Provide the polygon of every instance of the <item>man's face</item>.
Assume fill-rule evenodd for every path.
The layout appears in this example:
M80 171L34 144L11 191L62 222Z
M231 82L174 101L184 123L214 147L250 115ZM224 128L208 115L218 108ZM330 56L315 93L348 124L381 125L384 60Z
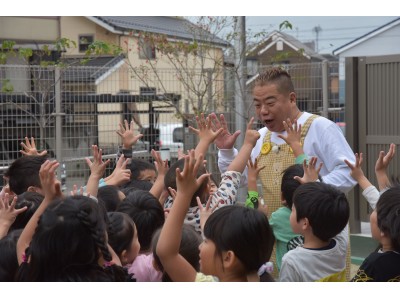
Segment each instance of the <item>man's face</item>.
M296 108L295 93L282 94L278 90L275 84L266 84L268 85L258 86L254 87L253 93L254 103L256 111L257 116L270 131L275 132L280 132L284 131L283 121L287 121L287 118L292 118Z

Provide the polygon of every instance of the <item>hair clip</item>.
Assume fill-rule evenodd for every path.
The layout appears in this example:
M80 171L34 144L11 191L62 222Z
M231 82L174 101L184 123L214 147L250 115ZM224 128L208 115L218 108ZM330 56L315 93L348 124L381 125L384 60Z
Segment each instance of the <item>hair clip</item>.
M273 263L269 261L269 262L264 263L260 268L259 268L257 273L259 277L263 275L266 272L270 274L273 272L274 266L273 268Z

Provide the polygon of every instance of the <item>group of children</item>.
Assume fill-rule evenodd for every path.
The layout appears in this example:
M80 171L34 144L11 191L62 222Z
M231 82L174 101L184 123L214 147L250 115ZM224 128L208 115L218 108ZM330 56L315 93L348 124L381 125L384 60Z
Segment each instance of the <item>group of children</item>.
M113 174L103 179L109 160L102 160L102 150L92 145L93 160L87 159L90 175L83 188L74 188L70 195L63 195L56 173L59 163L46 157L46 152L37 151L33 138L22 143L22 157L12 163L5 175L7 182L0 195L0 281L207 281L345 281L345 264L349 235L348 223L350 210L346 196L336 188L321 182L319 175L320 165L315 157L306 158L300 143L300 126L289 120L284 124L288 135L281 136L293 150L297 162L282 173L281 195L282 207L268 216L268 208L257 189L257 178L262 167L250 159L250 154L260 135L253 127L253 119L248 123L243 144L218 185L207 171L203 159L209 147L221 133L222 129L216 130L211 118L201 115L196 118L198 128L190 128L199 138L199 144L170 166L156 151L152 150L154 164L138 159L131 159L132 147L141 136L134 133L133 122L121 124L117 133L123 139ZM374 211L371 215L371 234L382 246L365 260L352 281L400 281L400 186L391 186L386 170L396 151L393 143L388 153L381 152L375 167L380 192L369 182L362 171L363 156L356 154L356 164L346 162ZM236 199L242 173L248 168L248 199ZM269 260L276 244L276 255L274 261Z

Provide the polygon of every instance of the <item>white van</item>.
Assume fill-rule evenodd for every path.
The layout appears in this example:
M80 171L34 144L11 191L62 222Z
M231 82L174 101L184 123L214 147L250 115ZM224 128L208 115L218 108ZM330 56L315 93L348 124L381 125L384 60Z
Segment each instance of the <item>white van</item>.
M159 130L159 137L155 141L156 149L160 150L163 160L169 156L172 160L176 160L178 156L178 150L179 148L183 150L184 145L183 142L183 135L184 131L182 123L162 123L155 126L155 130ZM141 139L145 146L146 150L150 150L150 144L149 139L146 135L146 131L150 127L144 126L141 132L144 133L144 137ZM140 141L137 146L141 147L140 146Z

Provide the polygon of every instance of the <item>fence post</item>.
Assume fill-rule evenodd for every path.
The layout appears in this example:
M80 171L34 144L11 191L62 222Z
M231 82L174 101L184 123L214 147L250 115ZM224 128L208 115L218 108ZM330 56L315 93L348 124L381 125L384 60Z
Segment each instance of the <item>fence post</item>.
M61 102L61 74L60 69L59 67L55 67L55 115L55 129L55 148L56 158L59 163L62 164L63 159L62 154L62 123ZM57 177L61 182L61 176L62 172L57 172Z
M326 118L329 118L328 107L329 109L328 90L328 61L326 60L325 59L322 63L322 106L323 104L322 111L322 116Z

